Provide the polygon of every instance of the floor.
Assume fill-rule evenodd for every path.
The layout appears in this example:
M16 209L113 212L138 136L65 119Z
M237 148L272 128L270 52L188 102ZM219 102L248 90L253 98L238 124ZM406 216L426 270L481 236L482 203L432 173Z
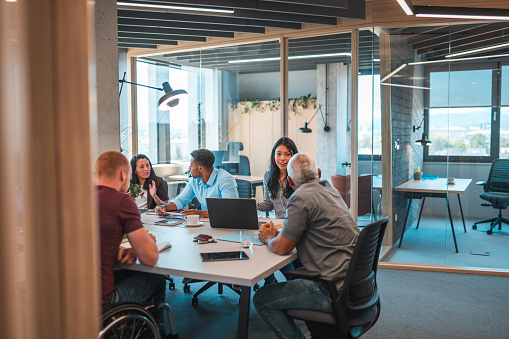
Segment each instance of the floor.
M415 223L409 228L405 232L401 248L397 247L399 240L391 251L382 261L397 263L402 263L455 266L468 267L502 269L509 269L509 225L502 226L502 230L494 229L492 236L487 234L488 224L480 224L476 231L471 228L475 220L465 220L467 230L465 234L461 220L453 220L455 229L459 253L455 252L453 239L449 222L445 218L433 217L423 216L418 230Z

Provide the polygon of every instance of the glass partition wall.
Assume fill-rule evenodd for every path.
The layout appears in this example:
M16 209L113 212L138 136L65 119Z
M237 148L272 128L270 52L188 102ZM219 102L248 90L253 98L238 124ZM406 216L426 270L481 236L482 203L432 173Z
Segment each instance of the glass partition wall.
M507 269L509 265L505 259L509 251L504 241L509 230L494 228L491 235L487 234L491 223L481 223L473 227L475 222L498 216L499 211L490 206L480 206L486 202L479 197L484 187L474 185L479 181L487 181L493 159L507 158L507 107L509 100L505 100L506 74L505 66L509 60L509 50L503 34L508 27L507 23L456 24L389 29L391 71L382 75L381 86L391 86L392 136L394 142L399 138L399 149L395 146L392 153L393 207L393 249L384 259L388 262L460 267ZM414 173L420 174L420 179L414 178ZM507 216L507 209L501 212Z
M190 93L188 102L181 107L182 112L170 111L169 117L154 111L148 113L148 122L142 122L138 111L140 124L156 124L150 133L147 152L159 162L187 161L191 150L200 147L225 151L229 142L242 142L245 149L239 153L250 158L251 175L262 176L268 168L270 152L275 141L283 135L283 122L288 126L288 136L295 141L300 151L315 156L324 178L332 183L335 175L349 176L353 156L357 157L359 197L352 199L359 209L358 224L362 226L385 215L391 216L391 226L384 241L384 261L392 263L506 269L508 265L501 259L509 251L504 244L508 226L487 235L490 223L471 228L474 222L497 216L498 210L480 205L484 202L479 196L484 190L474 182L487 180L493 159L509 158L509 51L502 41L508 24L482 23L390 28L376 27L359 31L357 88L358 154L352 155L351 138L351 33L345 33L288 39L288 116L283 116L281 105L280 42L271 41L172 53L139 60L155 80L161 71L174 87L184 88ZM387 196L382 197L382 179L389 175L393 185L384 191ZM368 178L367 195L361 199L363 176ZM138 82L153 83L149 77L144 79L138 72ZM263 197L258 187L257 199ZM446 184L449 177L454 185Z

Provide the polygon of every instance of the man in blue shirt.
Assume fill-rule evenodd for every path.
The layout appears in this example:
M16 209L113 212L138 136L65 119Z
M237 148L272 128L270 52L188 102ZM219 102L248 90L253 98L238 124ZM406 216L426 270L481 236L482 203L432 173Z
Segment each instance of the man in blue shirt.
M208 214L206 198L238 198L237 184L233 176L223 169L214 169L215 156L212 152L206 149L199 149L191 152L191 160L189 169L192 176L183 191L176 197L166 204L155 210L158 211L168 211L181 210L196 196L202 207L202 210L189 209L182 212L184 215L195 214L208 219Z

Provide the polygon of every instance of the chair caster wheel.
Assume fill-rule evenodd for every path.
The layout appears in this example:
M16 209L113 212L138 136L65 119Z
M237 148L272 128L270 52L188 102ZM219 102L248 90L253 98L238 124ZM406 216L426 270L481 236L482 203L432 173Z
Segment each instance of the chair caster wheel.
M487 234L490 235L492 234L492 230L491 229L487 231Z
M472 228L474 230L478 229L477 228L477 225L473 225Z
M190 286L189 285L185 285L183 289L185 293L191 292L190 291Z
M197 306L198 304L198 299L197 298L193 298L192 301L192 306Z
M169 290L174 290L175 289L175 285L172 281L172 283L169 283Z

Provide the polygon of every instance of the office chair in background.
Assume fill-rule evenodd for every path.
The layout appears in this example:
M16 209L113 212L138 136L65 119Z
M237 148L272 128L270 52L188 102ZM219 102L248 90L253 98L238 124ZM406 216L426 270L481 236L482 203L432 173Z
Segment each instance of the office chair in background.
M376 277L380 251L385 230L389 219L387 218L376 221L364 227L360 234L348 267L344 283L339 293L335 284L336 277L322 276L318 273L302 269L291 270L284 272L300 278L321 282L329 291L332 301L331 305L333 313L299 309L289 309L285 311L288 316L305 321L313 338L337 338L346 339L357 338L369 330L376 322L380 313L380 300L378 292Z
M492 234L494 228L498 225L499 230L501 230L502 223L509 224L509 220L502 216L502 209L506 209L509 205L509 159L495 159L492 164L487 182L480 181L475 184L483 186L484 192L480 194L480 198L489 202L489 204L483 202L482 206L491 206L500 211L497 217L484 220L475 223L472 227L474 230L477 229L477 224L486 223L490 223L490 228L487 232L488 236Z

